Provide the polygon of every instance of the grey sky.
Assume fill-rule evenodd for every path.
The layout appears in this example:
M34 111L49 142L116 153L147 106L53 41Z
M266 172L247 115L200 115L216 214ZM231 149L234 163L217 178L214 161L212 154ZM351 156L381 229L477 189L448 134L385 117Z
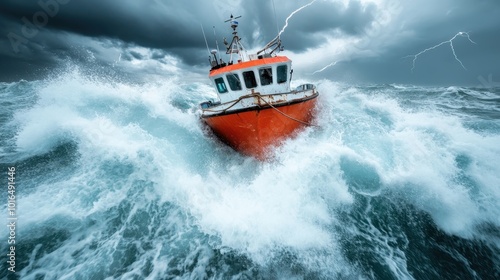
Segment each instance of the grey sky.
M131 74L140 71L141 75L150 73L160 76L164 70L173 67L193 71L201 78L208 70L206 47L201 32L200 23L204 26L211 48L215 48L212 26L216 27L219 46L223 48L222 37L230 37L230 28L222 22L231 14L242 15L239 32L245 46L250 49L257 49L273 38L277 32L272 2L267 0L244 1L240 0L190 1L150 0L141 1L133 0L108 1L94 0L51 0L29 1L3 0L0 4L0 81L39 78L68 63L106 68L119 65L124 72ZM440 0L436 1L382 0L337 1L318 0L292 17L282 39L286 54L294 61L295 77L318 79L325 78L353 83L389 83L459 85L479 85L481 77L491 76L500 81L500 0ZM276 16L280 30L291 12L311 1L275 0ZM448 43L419 56L412 71L412 57L406 57L450 39L460 31L468 32L475 45L461 35L453 41L454 51L466 69L456 60ZM337 62L334 66L318 71L326 66ZM126 62L134 62L131 69Z

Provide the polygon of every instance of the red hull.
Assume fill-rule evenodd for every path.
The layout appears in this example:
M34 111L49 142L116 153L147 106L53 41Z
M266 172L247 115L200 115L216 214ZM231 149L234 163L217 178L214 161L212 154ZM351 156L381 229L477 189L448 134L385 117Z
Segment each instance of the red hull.
M316 94L313 98L296 103L273 108L271 107L233 113L229 113L215 116L208 116L203 118L218 137L236 150L244 154L252 156L260 160L264 160L268 158L270 149L274 146L279 145L281 141L291 136L306 125L297 121L309 122L312 118L317 96ZM281 112L287 115L285 117ZM290 119L293 118L298 120Z

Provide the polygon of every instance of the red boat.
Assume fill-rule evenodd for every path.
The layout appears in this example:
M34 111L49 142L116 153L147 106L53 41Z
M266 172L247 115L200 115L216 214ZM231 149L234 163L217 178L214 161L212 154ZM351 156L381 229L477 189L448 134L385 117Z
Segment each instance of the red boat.
M241 153L252 156L260 160L269 158L271 149L279 144L285 139L293 136L302 128L309 125L313 116L316 100L319 94L314 85L304 84L291 91L290 82L292 77L291 60L285 56L276 55L276 51L282 51L280 36L278 36L255 54L248 55L242 45L236 30L238 26L236 19L231 15L230 19L225 22L230 22L233 32L233 40L229 43L224 40L227 49L226 54L230 55L228 63L217 57L217 50L212 50L210 59L211 67L209 78L214 84L220 99L216 102L208 101L200 104L202 112L201 118L213 131L220 139Z

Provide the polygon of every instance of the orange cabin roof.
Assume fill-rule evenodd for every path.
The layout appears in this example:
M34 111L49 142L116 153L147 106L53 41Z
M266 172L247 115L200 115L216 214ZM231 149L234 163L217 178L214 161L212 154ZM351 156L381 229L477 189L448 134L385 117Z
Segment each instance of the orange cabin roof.
M237 63L220 68L210 71L209 77L210 75L210 77L225 73L246 68L248 68L262 65L271 64L291 61L285 56L275 56L277 57L265 58L264 58L253 60Z

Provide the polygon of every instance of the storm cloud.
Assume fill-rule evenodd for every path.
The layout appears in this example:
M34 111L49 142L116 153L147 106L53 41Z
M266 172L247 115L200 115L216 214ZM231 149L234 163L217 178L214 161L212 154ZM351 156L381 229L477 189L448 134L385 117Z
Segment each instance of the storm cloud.
M198 0L189 1L149 0L145 1L53 0L27 1L4 0L0 4L0 81L37 78L69 61L79 64L96 64L108 67L122 61L153 61L163 69L167 64L201 73L207 70L207 53L201 30L203 24L211 48L215 48L214 27L221 51L225 51L221 39L232 35L225 21L231 14L241 15L239 32L247 49L259 48L276 36L278 28L283 27L285 20L292 12L311 1L276 1L258 0L254 1ZM500 31L500 3L494 0L422 1L415 2L392 0L318 1L290 18L288 27L281 37L287 54L293 59L297 74L313 78L327 78L359 83L476 84L479 76L500 75L499 35ZM460 37L452 43L467 70L461 68L446 45L420 57L413 72L410 58L404 58L449 39L461 31L469 32L476 45ZM335 66L316 71L336 61Z

